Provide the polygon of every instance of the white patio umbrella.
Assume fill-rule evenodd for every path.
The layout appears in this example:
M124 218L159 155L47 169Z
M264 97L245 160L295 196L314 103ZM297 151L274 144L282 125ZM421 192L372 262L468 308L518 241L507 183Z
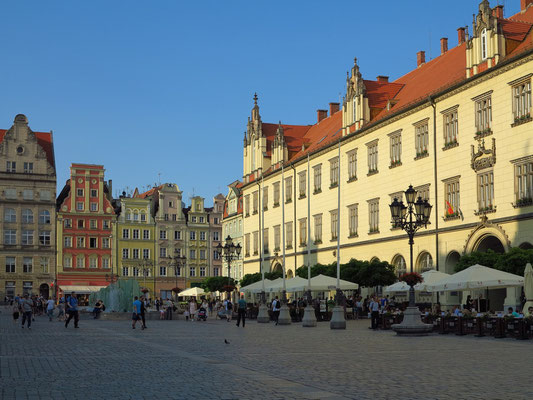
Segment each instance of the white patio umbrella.
M240 290L242 292L251 292L255 289L262 289L262 282L260 279L260 281L253 283L244 287L241 287ZM265 279L265 286L269 284L273 280Z
M418 284L414 286L415 291L420 291L433 292L428 286L436 283L441 280L450 276L451 275L435 270L430 270L420 274L423 278L423 282ZM385 288L384 291L389 293L392 292L401 292L409 290L409 285L402 281L396 283Z
M434 291L461 291L475 289L482 289L501 288L521 286L524 284L524 278L520 276L512 274L477 264L472 266L439 281L432 285L428 285L428 289Z
M529 307L533 307L533 269L530 263L527 263L525 268L524 277L524 292L526 299L523 309L522 313L526 313Z
M311 291L322 291L335 290L337 283L337 279L335 278L323 275L317 275L311 279ZM341 290L356 290L359 286L358 284L347 281L343 279L339 280ZM294 292L303 291L307 290L307 280L305 280L305 284L293 287L292 290Z
M276 287L282 287L283 283L283 278L281 278L281 277L274 280L269 281L268 283L266 279L265 280L265 292L272 292L271 288ZM260 286L255 288L250 291L253 293L261 293L263 289L262 290L262 285Z
M294 288L302 287L303 286L307 285L307 279L302 278L298 276L296 276L286 281L286 288L287 292L295 292Z
M197 297L197 296L205 294L205 291L201 288L197 287L193 287L185 290L179 293L178 292L178 296L186 296Z

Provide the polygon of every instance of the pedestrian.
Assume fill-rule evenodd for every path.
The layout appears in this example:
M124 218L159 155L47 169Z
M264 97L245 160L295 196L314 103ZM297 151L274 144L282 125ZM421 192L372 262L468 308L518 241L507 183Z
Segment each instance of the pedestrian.
M168 320L172 320L173 303L172 302L169 298L167 298L166 305L166 312L165 319Z
M132 329L135 329L135 326L137 322L141 319L141 312L142 302L140 301L139 300L138 296L135 296L133 303L132 324ZM144 329L144 324L143 326L141 321L141 328Z
M17 301L18 302L14 302L12 306L13 318L13 322L16 323L18 322L20 306L19 302Z
M243 328L245 327L245 323L246 313L247 304L244 298L244 295L241 295L241 297L238 302L238 310L237 308L238 314L237 322L236 326L239 327L240 323L242 317L242 324Z
M79 324L78 302L77 295L73 292L72 292L70 297L68 297L66 305L68 316L68 317L65 322L65 328L68 328L68 325L71 319L74 318L74 328L79 328L78 322Z
M273 317L276 323L277 326L278 324L279 317L281 305L279 298L278 300L278 296L276 296L274 301L272 303L272 307Z
M65 299L62 295L62 297L60 297L58 307L58 314L57 319L60 320L64 320L65 318Z
M31 329L32 316L33 304L33 300L29 298L29 297L28 293L25 293L23 298L20 303L21 304L22 318L22 328L24 328L25 321L28 320L27 325L28 329Z
M230 322L232 318L232 312L233 306L231 301L228 297L223 303L226 314L227 322Z
M157 312L161 311L160 310L160 302L159 298L156 298L155 304Z
M140 314L142 322L142 329L146 329L145 314L146 310L148 307L146 298L143 296L141 296L141 303Z
M53 314L55 307L55 301L51 298L47 300L47 309L46 307L48 318L49 316L49 322L52 322L53 318Z
M193 321L195 320L195 316L197 309L197 303L195 299L191 299L189 302L189 310L191 321Z
M369 305L369 307L371 315L371 329L375 329L374 330L378 329L379 309L379 303L375 296L373 297Z

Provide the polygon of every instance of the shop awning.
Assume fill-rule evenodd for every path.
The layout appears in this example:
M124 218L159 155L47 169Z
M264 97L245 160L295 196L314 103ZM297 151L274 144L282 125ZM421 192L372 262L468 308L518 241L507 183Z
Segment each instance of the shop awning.
M107 286L91 286L65 285L61 285L60 288L63 292L69 294L69 293L74 292L78 294L88 294L92 293L97 292L101 289L105 288Z

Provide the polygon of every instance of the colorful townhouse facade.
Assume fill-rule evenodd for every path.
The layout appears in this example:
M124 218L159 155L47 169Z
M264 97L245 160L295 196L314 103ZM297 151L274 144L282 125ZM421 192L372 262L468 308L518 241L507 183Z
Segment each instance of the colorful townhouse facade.
M64 293L75 291L85 299L89 294L107 286L116 267L116 218L111 195L112 185L104 180L104 167L100 165L80 164L73 163L70 169L70 177L57 198L57 283L60 290Z
M53 137L52 132L34 132L29 128L27 116L18 113L11 128L7 130L0 129L0 209L1 227L0 262L3 266L0 270L0 298L7 296L11 298L24 293L42 295L47 298L53 295L56 269L55 254L56 233L55 224L55 213L56 175Z
M404 232L392 227L389 206L394 199L405 200L403 193L411 184L433 206L428 227L419 231L414 243L414 265L417 272L433 268L451 274L461 255L476 251L506 252L512 247L533 248L533 162L531 86L533 75L533 1L522 0L519 14L504 18L503 6L493 7L485 0L480 3L472 26L458 28L456 47L449 47L447 38L441 38L441 55L429 61L422 50L413 56L417 67L394 81L382 75L373 80L363 76L357 58L348 74L343 103L330 103L329 110L318 110L316 123L312 125L271 124L262 121L256 96L245 134L243 147L244 267L246 274L280 268L285 254L285 266L289 276L301 265L334 262L339 254L341 264L352 258L366 260L379 259L393 263L399 272L409 266L409 246ZM516 305L519 294L516 289L494 292L494 304ZM460 296L446 296L443 302L460 305ZM264 197L264 219L257 204Z
M225 240L229 235L235 245L240 244L242 249L244 245L243 240L243 199L241 191L242 183L238 180L228 185L228 193L224 200L224 206L222 227L223 239ZM243 277L243 258L244 254L243 254L237 259L232 261L230 265L224 259L222 266L222 276L229 276L238 281Z
M208 239L209 237L208 251L209 263L208 276L223 276L223 266L222 257L215 248L223 241L222 232L223 212L225 197L221 194L217 194L213 199L213 207L206 208L207 216L209 224L209 228Z

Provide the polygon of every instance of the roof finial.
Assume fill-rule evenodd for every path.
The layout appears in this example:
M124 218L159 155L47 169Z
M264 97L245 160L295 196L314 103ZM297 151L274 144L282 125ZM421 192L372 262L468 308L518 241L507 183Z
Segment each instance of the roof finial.
M354 65L357 65L357 57L354 57Z
M256 91L254 94L254 99L253 97L254 101L254 105L258 105L257 104L258 97Z

